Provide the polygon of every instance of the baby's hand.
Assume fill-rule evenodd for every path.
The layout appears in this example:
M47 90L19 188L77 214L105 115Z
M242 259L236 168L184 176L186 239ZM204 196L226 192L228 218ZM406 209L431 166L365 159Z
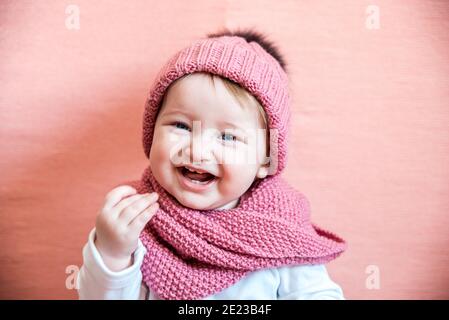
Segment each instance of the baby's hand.
M145 194L136 194L136 190L129 186L124 185L113 189L107 194L104 205L97 217L96 222L96 233L95 244L105 263L112 271L119 271L127 267L132 264L132 254L137 248L139 235L147 223L155 214L159 206L157 202L158 197L157 193Z

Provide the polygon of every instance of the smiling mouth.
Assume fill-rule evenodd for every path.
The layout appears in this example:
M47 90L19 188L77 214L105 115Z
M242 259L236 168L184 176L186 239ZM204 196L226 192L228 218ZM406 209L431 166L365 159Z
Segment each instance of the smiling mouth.
M200 185L206 185L218 178L216 176L211 174L207 172L203 172L203 173L196 172L185 167L178 167L177 169L181 174L183 176L193 183Z

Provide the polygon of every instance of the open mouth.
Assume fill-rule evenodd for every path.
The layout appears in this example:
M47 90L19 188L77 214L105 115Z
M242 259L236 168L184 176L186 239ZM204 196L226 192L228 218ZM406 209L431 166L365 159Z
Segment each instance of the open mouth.
M210 173L206 172L199 172L189 168L185 167L178 167L177 169L181 174L181 175L187 179L191 182L198 185L207 185L212 182L218 178L216 176Z

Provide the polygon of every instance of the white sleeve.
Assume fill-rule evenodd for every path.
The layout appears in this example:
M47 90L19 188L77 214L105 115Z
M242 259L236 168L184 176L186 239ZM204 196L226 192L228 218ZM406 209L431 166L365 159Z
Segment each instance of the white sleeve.
M139 238L138 247L134 253L133 263L130 267L118 272L111 271L105 264L94 243L95 235L95 228L89 233L88 241L83 249L83 265L80 270L77 279L78 296L80 300L134 300L145 299L147 292L146 288L142 282L142 274L140 269L146 250Z
M280 282L278 289L278 299L293 300L345 300L341 287L331 280L326 269L325 265L302 265L300 266L287 266L279 268Z

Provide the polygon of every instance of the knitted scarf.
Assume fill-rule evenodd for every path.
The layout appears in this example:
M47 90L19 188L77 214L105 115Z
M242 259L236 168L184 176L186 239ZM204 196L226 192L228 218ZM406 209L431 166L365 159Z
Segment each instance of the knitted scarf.
M140 238L147 250L141 269L145 284L162 299L200 299L219 292L237 282L250 272L261 269L289 265L319 264L326 263L340 255L346 249L346 243L339 237L312 224L310 220L310 205L306 197L292 187L279 175L269 176L263 180L257 179L241 197L237 208L221 210L197 210L184 207L170 194L163 189L155 179L149 166L144 172L140 180L127 182L140 193L156 191L159 195L159 209L141 233Z

